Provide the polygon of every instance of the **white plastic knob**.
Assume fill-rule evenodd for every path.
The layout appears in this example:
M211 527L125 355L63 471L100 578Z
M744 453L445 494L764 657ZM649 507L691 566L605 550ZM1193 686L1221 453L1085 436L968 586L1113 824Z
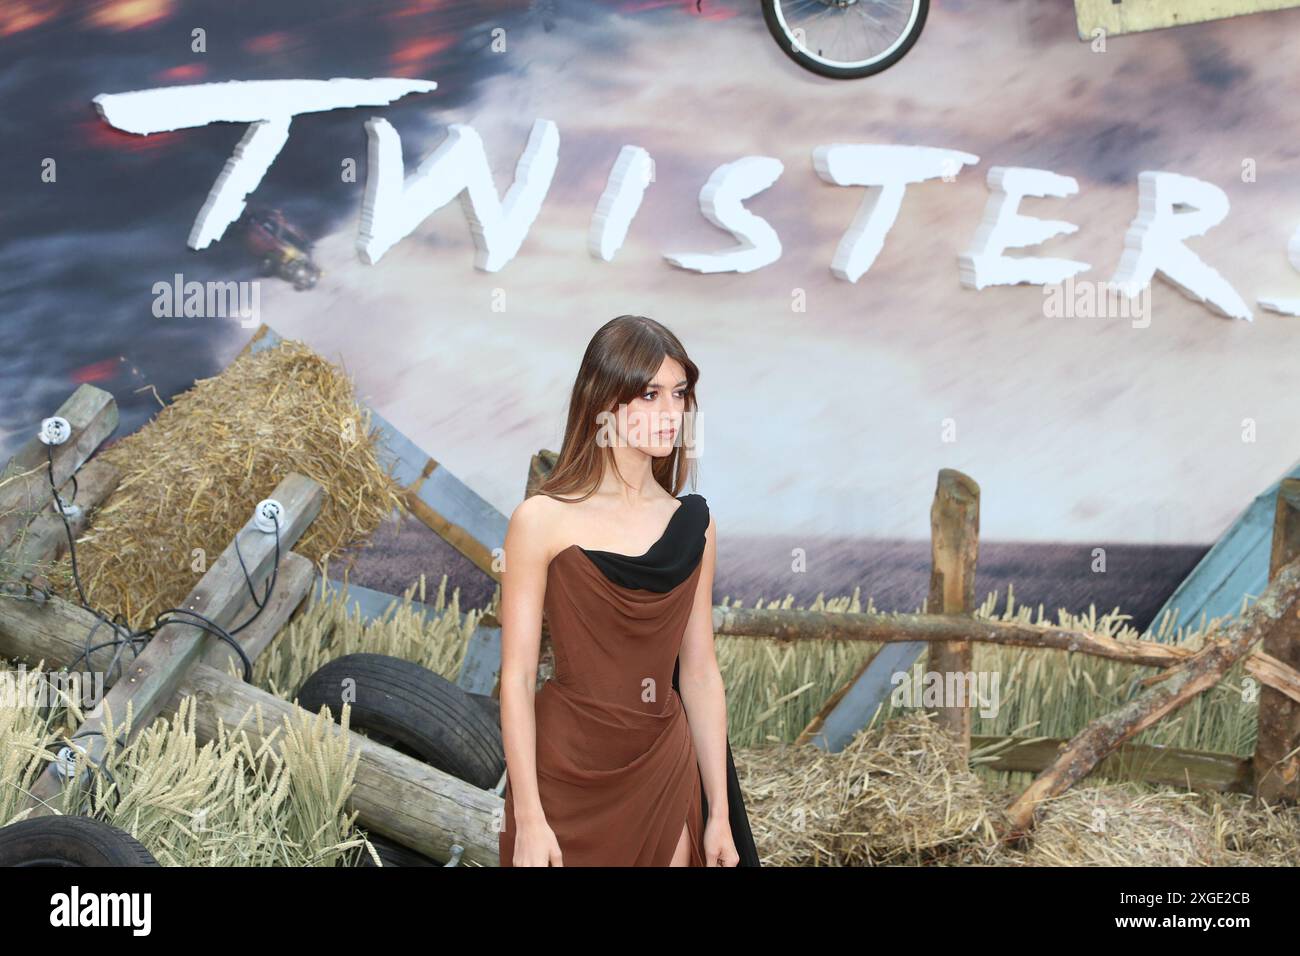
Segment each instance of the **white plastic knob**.
M55 416L42 420L41 427L38 436L42 442L48 445L60 445L67 441L71 434L71 424L63 417Z
M278 527L282 527L284 522L284 508L277 500L267 498L257 504L254 514L254 526L263 532L270 533L275 532Z
M88 751L78 745L72 746L63 746L59 751L54 762L54 769L58 774L66 779L70 779L75 771L76 759L75 751L83 755Z

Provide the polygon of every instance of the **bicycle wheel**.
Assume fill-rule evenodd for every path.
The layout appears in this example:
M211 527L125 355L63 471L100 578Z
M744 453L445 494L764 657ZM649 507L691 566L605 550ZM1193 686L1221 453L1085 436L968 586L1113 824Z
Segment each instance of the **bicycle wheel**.
M782 50L799 65L817 74L836 79L855 79L881 72L899 61L918 39L928 14L929 0L763 0L762 7L769 30Z

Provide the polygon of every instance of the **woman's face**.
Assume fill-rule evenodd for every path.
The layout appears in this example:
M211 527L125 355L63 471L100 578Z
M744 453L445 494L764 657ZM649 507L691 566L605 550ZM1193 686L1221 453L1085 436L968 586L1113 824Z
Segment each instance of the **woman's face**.
M686 379L683 367L674 360L666 356L657 373L645 387L641 395L627 403L626 422L620 422L620 435L626 446L639 448L648 453L658 456L670 454L681 432L686 402Z

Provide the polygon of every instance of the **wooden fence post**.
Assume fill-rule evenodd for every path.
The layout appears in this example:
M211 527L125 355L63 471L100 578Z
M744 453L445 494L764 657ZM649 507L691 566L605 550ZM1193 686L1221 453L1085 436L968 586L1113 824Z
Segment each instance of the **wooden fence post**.
M929 614L970 615L974 609L974 586L978 549L980 489L974 480L959 471L945 468L940 470L931 511L932 537L932 576L926 610ZM937 725L955 735L962 753L969 758L972 708L978 705L971 641L939 641L930 643L927 669L942 678L945 705L937 708ZM948 697L955 690L961 695L956 699Z
M1253 759L1256 803L1293 802L1300 800L1300 704L1270 686L1262 686L1259 699L1257 745ZM1269 580L1273 581L1284 566L1300 558L1300 479L1288 478L1281 483L1278 491L1269 570ZM1264 636L1261 647L1264 652L1292 668L1300 668L1300 613L1287 616Z

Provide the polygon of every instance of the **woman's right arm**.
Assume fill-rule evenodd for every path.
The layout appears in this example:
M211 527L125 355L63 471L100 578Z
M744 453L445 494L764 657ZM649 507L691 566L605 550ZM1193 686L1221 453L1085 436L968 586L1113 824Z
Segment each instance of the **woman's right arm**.
M538 506L543 496L535 495L517 506L508 523L501 572L501 607L502 645L499 699L503 742L514 811L515 832L514 866L561 865L559 844L546 821L539 797L536 768L536 724L534 704L548 559L546 555L546 524Z

